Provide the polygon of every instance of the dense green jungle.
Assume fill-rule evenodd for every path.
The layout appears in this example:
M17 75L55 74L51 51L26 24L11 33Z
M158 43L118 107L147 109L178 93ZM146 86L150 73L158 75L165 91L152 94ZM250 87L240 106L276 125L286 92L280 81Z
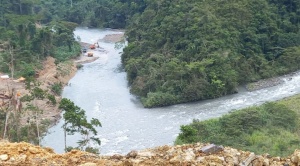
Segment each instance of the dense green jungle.
M0 61L7 63L0 63L0 71L9 72L9 63L14 63L16 74L28 76L37 67L36 62L48 55L54 56L59 60L68 59L77 54L80 48L74 40L72 32L77 25L92 27L115 28L126 28L127 39L129 43L122 56L122 61L126 70L132 93L141 97L141 101L145 107L154 107L207 99L237 92L237 86L241 84L288 73L299 69L300 37L300 2L296 0L249 0L231 1L217 0L213 1L179 0L172 1L166 0L89 0L85 1L69 0L56 1L36 0L1 0L1 15L0 22L1 30L0 43L3 50ZM36 28L35 23L44 25L40 28ZM13 54L15 61L11 61Z
M73 31L79 25L91 27L120 28L125 28L126 22L132 14L140 12L144 7L144 3L137 3L124 1L98 0L77 1L75 0L55 0L51 1L45 0L0 0L0 69L1 72L10 73L12 69L16 76L30 77L40 67L38 64L47 56L53 56L59 62L75 57L80 54L80 47L73 37Z
M147 7L142 14L134 15L127 28L128 39L129 43L122 58L128 77L132 93L141 96L142 103L147 107L163 106L178 103L194 101L217 97L237 92L237 85L287 73L299 69L300 51L300 1L296 0L242 0L238 1L230 0L216 0L212 1L196 0L187 0L163 1L155 0L147 3Z
M126 37L128 44L122 56L122 62L126 71L131 93L140 96L142 102L145 107L156 107L214 98L229 94L236 93L239 85L296 71L300 68L300 0L294 0L129 0L0 0L0 72L9 73L11 77L22 76L26 78L34 76L35 72L41 68L40 63L48 56L53 56L58 63L78 56L81 48L74 38L73 31L78 26L83 26L99 28L115 28L126 29ZM249 150L272 147L271 154L284 154L288 146L299 145L299 136L295 133L299 132L298 113L287 105L274 103L269 103L259 107L253 107L227 115L219 119L202 122L196 121L190 125L183 126L176 143L187 143L199 141L208 142L212 141L216 143L244 148ZM281 136L276 140L270 140L265 134ZM258 140L267 140L270 144L258 143ZM0 114L2 120L4 115Z

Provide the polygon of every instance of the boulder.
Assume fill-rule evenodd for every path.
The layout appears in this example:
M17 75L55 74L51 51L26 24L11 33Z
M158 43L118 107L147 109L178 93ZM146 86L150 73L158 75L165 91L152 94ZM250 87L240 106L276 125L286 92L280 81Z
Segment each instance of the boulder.
M5 161L8 160L9 156L6 154L2 154L1 156L0 154L0 159L1 161Z

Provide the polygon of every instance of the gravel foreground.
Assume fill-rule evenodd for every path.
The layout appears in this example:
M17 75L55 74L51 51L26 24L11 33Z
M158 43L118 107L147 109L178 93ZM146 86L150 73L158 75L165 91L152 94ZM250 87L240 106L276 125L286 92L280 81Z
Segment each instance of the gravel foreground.
M295 150L294 154L286 158L277 157L273 157L267 154L261 155L257 155L251 152L243 151L227 147L208 153L203 152L203 148L211 145L201 143L177 146L162 146L151 149L147 149L139 151L132 151L125 155L116 154L111 156L102 156L76 150L62 154L55 154L51 148L44 148L23 142L19 143L11 143L3 141L0 144L0 166L36 166L40 165L63 166L71 166L75 165L84 166L148 166L156 165L163 166L190 166L194 165L205 166L215 166L228 165L232 166L236 165L243 166L286 166L299 165L300 152L299 150Z

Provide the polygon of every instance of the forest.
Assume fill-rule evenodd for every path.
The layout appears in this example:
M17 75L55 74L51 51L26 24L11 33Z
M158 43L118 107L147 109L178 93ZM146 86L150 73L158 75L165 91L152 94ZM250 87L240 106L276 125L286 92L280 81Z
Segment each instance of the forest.
M122 62L126 71L131 93L140 97L144 107L155 107L214 98L238 92L237 87L243 84L288 73L299 69L300 51L300 2L296 0L250 0L232 1L217 0L213 1L179 0L90 0L83 1L75 0L49 1L43 0L1 0L0 37L0 70L5 72L14 71L18 75L30 75L38 66L38 61L49 55L55 57L60 61L76 56L80 49L73 37L73 31L76 26L82 26L108 28L126 28L127 39L129 43L122 56ZM37 28L36 24L44 26Z
M65 136L79 132L83 136L82 140L78 142L80 149L93 152L98 152L94 149L88 146L88 142L93 141L100 145L100 140L90 136L98 134L94 127L102 126L97 119L93 119L89 122L86 120L85 111L75 105L70 101L66 100L58 101L62 91L62 83L54 83L48 84L49 89L42 88L41 85L35 78L42 67L41 65L48 55L54 57L57 65L57 69L63 72L59 63L73 58L81 54L81 48L79 43L75 41L73 31L79 24L71 21L63 17L62 13L58 13L59 9L54 7L57 5L64 6L66 9L69 4L60 2L59 4L52 2L40 0L0 0L0 74L8 74L14 81L21 76L25 78L24 87L28 93L22 94L15 89L14 85L9 85L8 81L5 89L1 89L0 114L0 134L2 139L6 139L12 142L17 142L24 141L39 145L42 137L47 133L48 127L52 125L49 119L40 117L44 110L38 106L37 102L44 101L48 107L58 107L64 111L63 117L65 122L64 126ZM5 81L1 81L2 88ZM70 151L70 146L65 148Z
M140 14L133 15L126 29L129 43L122 56L122 61L125 66L132 93L141 96L141 101L145 107L154 107L201 100L219 97L228 94L236 93L238 85L288 73L299 69L300 53L300 1L296 0L242 0L238 1L228 0L216 0L212 1L196 0L155 0L147 2L145 10Z
M73 37L73 31L78 24L62 20L44 20L43 10L45 10L39 1L34 0L30 1L13 1L1 0L0 10L1 14L0 23L0 29L1 33L0 38L0 72L9 73L12 78L15 76L32 77L37 70L41 68L40 63L47 56L53 56L59 61L61 61L79 55L80 47Z
M62 0L58 1L50 0L0 0L0 71L6 73L10 73L11 77L16 76L30 77L37 70L41 67L39 64L46 56L53 56L58 62L76 57L80 52L80 45L75 41L73 33L74 29L78 26L82 26L108 28L125 28L128 20L133 15L142 11L145 7L144 1L138 1L134 2L121 0L88 0L84 1L74 0Z
M62 0L58 1L50 0L0 0L0 73L8 73L12 78L22 76L26 78L32 78L41 67L41 62L48 56L54 57L57 63L76 57L80 54L80 46L74 39L73 31L78 26L105 28L119 28L126 29L128 44L122 55L122 62L126 71L131 93L140 97L144 107L156 107L215 98L228 94L237 93L239 85L296 71L300 68L300 0L292 0L171 0ZM299 143L298 124L299 111L288 106L292 104L268 103L260 107L253 107L229 114L217 119L201 122L195 120L192 124L181 127L181 132L176 143L207 142L213 141L225 145L234 146L247 150L262 152L270 147L270 153L282 155L289 154ZM14 133L10 135L17 135L12 141L30 140ZM0 113L1 122L0 127L2 132L4 124L5 112ZM25 137L32 126L25 126L21 131ZM76 110L83 114L81 109L76 107L71 104ZM98 127L101 122L93 121Z

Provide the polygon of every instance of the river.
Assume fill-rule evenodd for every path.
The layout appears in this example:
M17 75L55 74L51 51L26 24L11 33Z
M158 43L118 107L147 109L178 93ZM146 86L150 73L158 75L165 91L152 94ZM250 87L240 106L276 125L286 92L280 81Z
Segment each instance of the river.
M101 121L102 127L98 128L98 136L101 140L100 150L101 154L111 154L118 153L125 154L133 150L138 150L163 145L172 145L180 130L180 126L192 122L193 119L205 120L211 118L218 117L232 110L243 108L248 106L261 104L267 101L274 101L289 96L300 93L300 73L294 74L292 79L283 78L284 83L279 85L251 92L246 91L243 87L239 87L239 93L211 100L176 105L160 108L147 109L143 107L139 101L134 95L130 94L126 78L126 74L121 65L121 55L122 49L115 49L114 43L110 43L99 41L100 46L107 50L107 53L99 53L100 58L94 62L85 64L70 81L70 85L64 88L62 96L71 100L77 105L86 111L87 119L97 118ZM63 122L61 121L55 126L49 129L49 134L44 137L41 145L51 147L58 153L63 153L64 149L64 135L61 127ZM98 29L76 28L75 35L80 37L82 42L94 43L108 34L116 34L122 32L108 29L102 30ZM73 136L67 136L67 144L70 146L76 146L76 142L80 137L78 134Z

